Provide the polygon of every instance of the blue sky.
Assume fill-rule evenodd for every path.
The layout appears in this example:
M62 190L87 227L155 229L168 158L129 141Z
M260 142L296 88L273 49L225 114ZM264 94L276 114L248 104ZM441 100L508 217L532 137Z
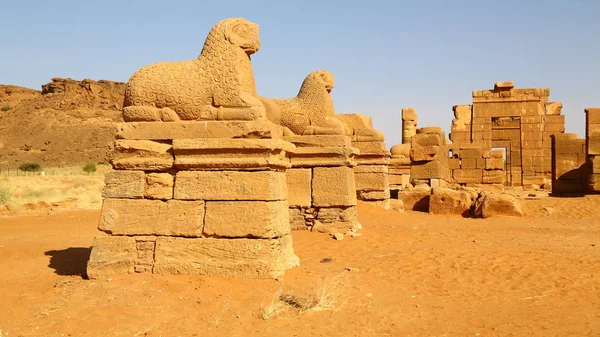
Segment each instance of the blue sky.
M585 136L584 107L600 107L600 6L598 0L582 0L424 1L185 1L178 0L164 1L41 1L1 0L0 5L0 32L0 83L19 85L37 89L53 77L87 78L126 81L138 68L154 62L194 59L200 51L207 33L216 22L228 17L243 17L260 25L262 48L252 57L259 94L274 98L295 96L304 77L313 70L326 69L335 75L336 86L332 94L337 113L357 112L372 116L375 127L385 133L388 147L401 141L400 110L404 107L414 107L419 115L419 126L439 125L449 133L453 105L471 103L471 90L492 88L495 81L514 81L517 87L548 87L551 91L550 100L563 102L567 131Z

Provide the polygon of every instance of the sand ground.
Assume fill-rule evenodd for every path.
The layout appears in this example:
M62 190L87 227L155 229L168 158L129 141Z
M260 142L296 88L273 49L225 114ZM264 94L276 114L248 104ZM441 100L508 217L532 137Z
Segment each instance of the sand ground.
M5 336L600 336L600 196L561 199L549 197L523 202L526 217L520 218L465 219L459 216L436 216L410 211L400 214L364 204L358 205L363 226L362 236L336 241L324 234L301 231L293 234L296 252L301 257L301 266L288 271L282 280L235 280L217 277L134 275L101 280L87 280L83 278L100 211L62 211L51 214L0 216L0 328ZM301 302L318 294L321 308L304 309ZM548 206L554 210L550 216L543 208ZM281 302L281 295L294 301Z

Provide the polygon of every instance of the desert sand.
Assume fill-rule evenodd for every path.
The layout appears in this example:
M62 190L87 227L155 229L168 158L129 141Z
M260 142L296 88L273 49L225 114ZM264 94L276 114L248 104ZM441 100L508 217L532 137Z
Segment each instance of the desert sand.
M304 231L293 232L295 250L301 261L301 266L288 270L280 280L249 280L194 276L167 276L141 274L95 280L85 279L85 268L100 212L96 210L54 211L0 217L0 330L7 336L423 336L598 336L600 329L600 296L598 274L600 262L599 196L556 198L543 196L537 200L522 200L525 217L496 217L488 219L466 219L459 216L437 216L407 210L403 215L359 202L362 236L336 241L326 234Z

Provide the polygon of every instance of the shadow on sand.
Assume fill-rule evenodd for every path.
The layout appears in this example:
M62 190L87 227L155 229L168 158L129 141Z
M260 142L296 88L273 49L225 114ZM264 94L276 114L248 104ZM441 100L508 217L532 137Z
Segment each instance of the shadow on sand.
M54 269L57 275L70 276L80 276L83 278L87 278L86 270L87 262L90 256L91 247L72 247L62 250L53 250L45 252L45 255L50 256L49 267Z

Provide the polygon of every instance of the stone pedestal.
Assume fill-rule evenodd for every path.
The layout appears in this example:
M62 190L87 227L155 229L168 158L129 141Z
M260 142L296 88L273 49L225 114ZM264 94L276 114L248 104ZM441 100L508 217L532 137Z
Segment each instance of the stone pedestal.
M285 137L286 140L294 144L296 148L291 158L292 167L286 171L289 197L290 217L292 229L307 229L324 232L353 230L361 227L358 220L355 177L353 169L356 165L355 157L358 151L352 147L349 136L327 136L297 136Z
M294 145L281 139L281 128L267 121L208 121L204 122L134 122L121 124L111 157L111 162L115 171L107 174L100 221L98 227L100 234L95 238L87 268L88 277L96 278L131 273L218 275L241 278L277 278L286 270L300 263L294 252L290 233L286 171L291 166L289 156L295 149Z
M358 148L360 152L356 157L357 166L354 169L356 182L357 198L362 201L379 203L388 201L390 197L390 192L388 174L388 163L387 159L390 155L385 146L384 142L380 141L372 141L368 142L352 142L352 146Z
M410 183L410 167L411 163L410 156L410 143L406 144L397 144L390 149L391 156L388 165L388 179L391 193L395 194L399 191L407 188Z

